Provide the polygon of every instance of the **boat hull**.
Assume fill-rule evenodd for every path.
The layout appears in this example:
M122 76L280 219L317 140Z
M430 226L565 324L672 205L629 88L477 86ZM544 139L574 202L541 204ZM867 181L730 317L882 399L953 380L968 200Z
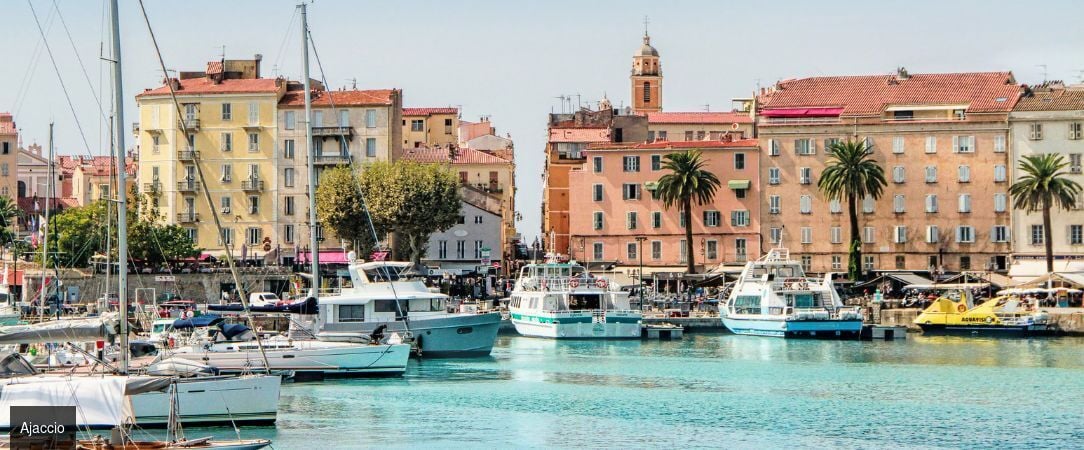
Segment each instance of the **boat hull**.
M483 314L455 314L446 316L409 318L409 325L401 321L383 322L379 321L365 322L325 324L319 335L333 339L340 337L361 336L368 336L379 326L386 325L385 334L406 331L408 326L423 357L448 358L488 356L494 346L500 326L501 316L498 312Z
M862 320L795 320L742 318L722 317L723 324L734 334L747 335L792 338L842 339L855 339L859 337L862 326Z
M405 344L383 345L331 345L321 342L319 347L305 347L306 343L299 341L300 349L277 349L265 351L271 372L291 372L295 379L321 379L327 377L382 377L401 376L405 371L410 357L410 346ZM174 356L213 367L224 373L260 372L266 367L259 350L246 350L232 351L213 351L179 352Z
M228 425L232 424L267 425L276 422L281 379L278 375L251 375L239 377L215 377L204 379L179 379L177 384L180 419L185 425ZM131 401L137 424L142 428L167 427L170 402L169 392L150 392L132 396Z
M559 339L637 339L641 337L641 316L607 316L605 322L595 321L588 315L576 317L559 317L513 313L511 320L517 332L523 336Z
M993 325L977 324L961 325L929 324L921 323L917 325L922 329L923 334L932 335L973 335L977 334L984 335L1021 336L1040 336L1053 334L1054 330L1046 324L1039 324L1019 325L1013 326L991 324Z

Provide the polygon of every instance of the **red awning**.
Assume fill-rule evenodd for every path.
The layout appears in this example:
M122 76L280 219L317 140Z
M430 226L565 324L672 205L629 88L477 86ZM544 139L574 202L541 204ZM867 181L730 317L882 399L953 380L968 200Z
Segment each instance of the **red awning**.
M331 251L320 251L319 254L320 264L348 264L347 253L340 250L333 250ZM297 261L311 261L311 252L305 251L299 251L297 257Z
M761 115L767 117L815 117L838 116L842 113L843 108L778 108L776 109L766 109L761 111Z

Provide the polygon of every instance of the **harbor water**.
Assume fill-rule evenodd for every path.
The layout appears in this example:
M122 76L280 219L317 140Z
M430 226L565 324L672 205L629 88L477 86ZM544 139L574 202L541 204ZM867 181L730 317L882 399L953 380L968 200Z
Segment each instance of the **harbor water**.
M721 333L687 335L682 341L561 341L501 336L490 358L414 361L402 379L364 379L283 385L277 427L244 427L242 437L271 437L276 449L356 448L720 448L1084 448L1084 338L1004 339L911 336L894 342L825 341L748 337ZM233 429L187 429L188 437L211 435L234 437Z

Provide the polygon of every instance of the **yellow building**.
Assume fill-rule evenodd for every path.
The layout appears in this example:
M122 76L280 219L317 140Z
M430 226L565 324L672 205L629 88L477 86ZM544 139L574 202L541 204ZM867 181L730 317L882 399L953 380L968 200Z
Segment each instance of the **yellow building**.
M403 108L402 117L402 124L403 148L411 148L441 146L446 146L458 143L459 113L458 108L451 107L441 108Z
M17 193L19 144L18 133L12 114L8 113L0 113L0 196L2 196L14 199Z
M116 198L116 194L112 192L111 187L115 182L115 160L110 157L96 157L92 158L80 158L79 163L74 170L72 176L72 195L79 206L85 206L98 200ZM126 188L124 192L131 192L132 188L136 187L136 179L138 166L135 160L127 157L126 162L127 171Z
M275 190L278 185L275 157L279 151L276 121L278 104L286 91L286 80L260 78L260 56L253 60L226 60L209 62L204 72L181 72L179 78L169 79L181 105L179 113L172 103L168 85L146 90L136 96L139 113L140 182L142 192L158 196L160 210L168 223L175 223L187 228L198 246L215 255L224 253L228 243L234 254L242 254L242 244L248 247L250 255L263 251L265 243L281 242L276 224L278 217ZM222 237L217 232L211 215L211 208L218 212L223 226ZM209 193L213 204L209 206L203 192Z

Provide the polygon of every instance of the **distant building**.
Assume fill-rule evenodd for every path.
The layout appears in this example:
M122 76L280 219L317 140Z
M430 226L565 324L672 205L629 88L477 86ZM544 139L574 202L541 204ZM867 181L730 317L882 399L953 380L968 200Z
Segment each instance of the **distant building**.
M459 109L452 107L412 107L403 109L402 124L403 148L443 146L458 144L459 116Z
M42 154L43 150L42 145L34 144L26 148L20 148L18 164L17 198L48 196L47 192L49 164L47 156ZM61 193L60 185L63 175L59 169L57 164L54 169L57 179L56 192Z
M426 265L447 271L466 273L477 271L479 266L504 263L501 252L502 246L501 238L502 226L499 204L476 196L474 192L463 192L464 198L458 223L448 230L431 234L427 252L423 260Z
M648 121L648 134L647 141L651 142L658 141L717 141L725 138L735 140L739 140L753 137L753 118L751 112L650 112L646 114Z
M85 206L99 200L115 199L118 195L115 190L116 178L116 159L106 156L105 157L79 158L79 163L73 171L71 183L73 191L72 196L78 206ZM126 158L126 186L124 190L126 194L131 192L137 185L138 162L132 158Z
M650 37L645 29L643 44L633 57L632 68L630 78L632 107L632 111L637 114L651 112L662 111L662 75L661 64L658 51L650 43Z
M1084 154L1084 85L1066 87L1058 82L1025 88L1022 96L1010 115L1012 180L1017 180L1023 175L1019 166L1024 156L1049 153L1061 155L1068 164L1068 178L1084 186L1084 164L1081 159ZM1056 209L1052 212L1051 236L1045 236L1041 212L1029 213L1025 210L1014 209L1012 215L1013 264L1008 274L1015 278L1032 278L1046 274L1045 243L1047 239L1052 240L1055 259L1055 270L1067 272L1084 271L1084 195L1080 195L1073 210L1067 211Z
M17 195L18 167L19 145L19 134L12 113L0 113L0 196L14 199Z

